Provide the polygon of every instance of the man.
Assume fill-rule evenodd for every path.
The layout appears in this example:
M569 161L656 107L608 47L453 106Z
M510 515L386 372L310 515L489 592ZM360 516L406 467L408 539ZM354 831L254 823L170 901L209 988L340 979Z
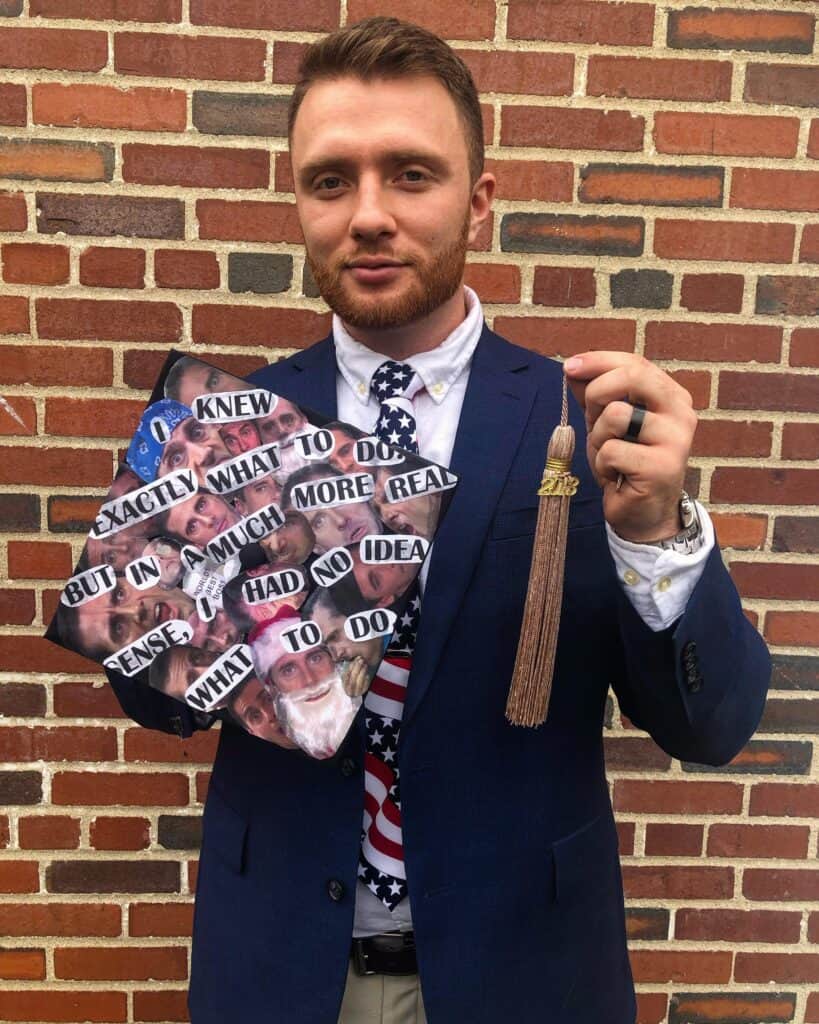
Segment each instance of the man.
M407 591L415 577L418 566L410 562L390 562L368 563L362 560L360 545L349 548L353 564L353 574L363 597L373 607L387 607L397 602Z
M169 532L185 543L189 543L203 549L214 537L236 525L242 517L242 513L218 495L200 489L189 498L174 505L157 517L158 528L164 532Z
M105 564L110 565L117 574L122 574L129 563L142 555L149 538L147 530L147 524L143 521L116 531L105 537L99 539L89 535L83 553L83 559L78 569L83 569ZM120 466L106 498L107 503L143 486L144 482L130 469L125 466Z
M307 561L316 543L315 535L305 515L293 509L287 509L284 513L284 524L259 542L270 562L281 562L293 564L301 564Z
M394 501L387 500L386 485L390 477L411 471L416 466L407 458L406 463L380 467L375 471L373 505L384 524L395 533L417 536L431 540L434 530L440 516L441 492L432 492Z
M246 484L229 495L230 502L245 516L274 502L278 502L281 497L281 485L277 482L272 474L267 474Z
M297 746L285 733L276 713L273 696L269 688L263 685L256 675L252 675L231 692L226 702L227 709L237 722L253 736L283 748L293 750Z
M300 431L309 426L307 419L301 410L292 403L280 397L271 412L255 421L263 443L284 442Z
M354 604L351 612L342 612L337 601L338 589L316 588L302 609L303 616L312 619L320 628L323 640L335 661L351 661L357 657L363 658L369 669L373 671L378 667L384 654L385 638L378 636L366 640L358 641L349 638L345 630L344 625L348 615L361 610L361 603Z
M195 358L183 356L174 363L167 374L164 386L165 396L191 408L195 398L206 393L220 393L245 390L247 386L244 382L220 369L208 366Z
M230 456L237 456L260 446L261 442L259 431L253 419L247 419L225 424L219 427L219 433Z
M371 433L380 421L381 400L370 389L385 361L400 364L409 382L401 393L421 455L449 466L460 480L432 550L411 666L388 666L395 713L383 716L400 729L396 746L366 711L334 762L312 763L223 728L206 806L189 1002L193 1024L220 1024L235 1014L235 992L242 992L243 1016L293 1024L372 1022L634 1024L635 1000L627 952L617 841L604 771L602 726L609 683L624 713L674 757L717 765L729 761L753 733L762 711L770 666L764 645L743 615L703 509L681 538L680 493L694 426L690 398L666 374L637 356L614 352L583 353L566 365L575 398L569 412L581 442L572 467L581 484L571 504L562 623L548 720L536 730L512 727L504 714L527 587L546 438L560 417L562 376L559 365L505 342L484 324L478 297L462 286L465 255L490 214L495 178L483 171L481 107L464 64L437 37L386 18L344 28L308 49L291 105L290 148L297 205L313 277L335 315L329 338L254 375L254 382ZM373 805L399 896L374 895L363 864L367 807ZM139 720L167 730L169 709L144 704ZM397 778L385 755L400 769L400 788L378 794L372 777ZM226 960L224 950L239 946L253 955Z

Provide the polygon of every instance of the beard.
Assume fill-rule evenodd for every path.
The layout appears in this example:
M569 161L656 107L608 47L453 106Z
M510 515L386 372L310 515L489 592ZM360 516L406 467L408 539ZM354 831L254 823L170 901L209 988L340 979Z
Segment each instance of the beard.
M336 672L329 678L311 686L291 693L278 692L275 698L276 715L290 738L303 750L314 758L323 759L334 755L342 742L361 704L361 698L351 698L345 693L340 675Z
M365 250L333 263L320 263L306 250L307 261L320 294L329 307L346 323L355 328L380 330L399 327L423 319L452 297L461 283L465 266L470 222L470 212L468 207L458 237L427 259L411 258L395 252L370 252ZM375 293L367 301L351 293L345 285L345 268L348 261L362 255L382 256L399 260L415 270L411 282L400 294L387 298Z

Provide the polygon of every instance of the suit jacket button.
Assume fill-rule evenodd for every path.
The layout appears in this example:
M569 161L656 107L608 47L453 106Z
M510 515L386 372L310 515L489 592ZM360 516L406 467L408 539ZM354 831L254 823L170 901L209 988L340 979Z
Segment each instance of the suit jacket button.
M343 883L337 879L330 879L327 884L327 891L330 898L335 902L339 902L343 899L345 892L345 887Z
M357 765L355 760L351 757L344 757L340 763L340 770L343 777L348 778L352 777L357 772Z

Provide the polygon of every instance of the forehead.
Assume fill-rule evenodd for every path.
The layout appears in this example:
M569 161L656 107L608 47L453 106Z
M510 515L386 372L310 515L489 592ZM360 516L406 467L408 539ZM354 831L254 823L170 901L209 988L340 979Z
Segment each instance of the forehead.
M309 88L298 111L291 142L291 156L295 167L336 156L358 163L385 159L391 152L400 153L416 147L456 159L460 155L466 163L465 137L454 100L443 85L433 76L415 75L395 79L378 78L366 82L352 76L318 82Z

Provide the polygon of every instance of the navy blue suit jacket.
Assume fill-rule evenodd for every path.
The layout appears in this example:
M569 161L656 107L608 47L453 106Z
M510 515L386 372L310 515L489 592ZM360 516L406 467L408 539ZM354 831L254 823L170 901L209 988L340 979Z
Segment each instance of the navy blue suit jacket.
M608 548L598 490L585 463L583 415L571 407L579 445L574 467L582 482L571 506L564 602L550 712L545 726L524 730L507 724L504 709L522 619L545 448L560 413L560 365L508 343L485 327L475 354L451 463L461 480L434 546L400 738L404 848L424 1001L431 1024L495 1024L507 1020L556 1024L633 1024L636 1007L627 953L617 840L604 771L602 728L607 690L612 684L623 712L675 758L714 764L728 762L752 735L762 713L769 676L767 649L747 619L717 550L712 555L680 621L663 633L649 631L620 590ZM357 862L363 803L363 736L355 727L337 758L322 762L278 748L224 724L207 799L195 914L190 1003L193 1024L264 1020L277 1024L335 1024L342 999L352 930ZM329 415L336 412L336 366L331 338L254 374L255 382ZM189 734L196 725L182 705L119 678L113 680L125 710L144 725ZM692 642L703 683L692 688L681 652Z

